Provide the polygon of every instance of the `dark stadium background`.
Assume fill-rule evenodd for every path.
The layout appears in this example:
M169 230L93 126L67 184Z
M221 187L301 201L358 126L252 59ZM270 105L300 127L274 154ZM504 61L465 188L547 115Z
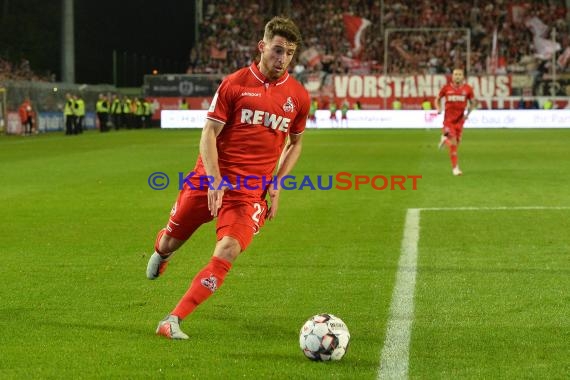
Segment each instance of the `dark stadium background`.
M194 37L193 21L194 9L194 1L178 1L174 0L152 1L122 0L80 0L74 2L75 25L75 75L76 83L113 83L113 50L117 51L117 86L139 86L142 82L142 75L151 72L154 67L161 72L184 72ZM61 0L0 0L0 56L17 62L24 58L28 60L33 71L42 74L53 73L56 81L61 81L61 53L60 49L61 37Z

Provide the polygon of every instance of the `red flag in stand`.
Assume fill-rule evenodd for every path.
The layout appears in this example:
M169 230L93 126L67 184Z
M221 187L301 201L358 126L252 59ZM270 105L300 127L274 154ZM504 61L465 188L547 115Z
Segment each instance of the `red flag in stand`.
M363 48L362 43L363 33L366 28L371 25L370 21L364 18L347 14L343 14L343 21L344 23L346 36L352 47L353 57L358 57Z

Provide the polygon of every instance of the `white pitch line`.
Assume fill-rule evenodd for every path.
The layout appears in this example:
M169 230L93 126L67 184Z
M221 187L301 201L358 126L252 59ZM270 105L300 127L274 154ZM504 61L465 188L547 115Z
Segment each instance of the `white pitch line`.
M408 379L409 359L409 351L414 313L414 297L417 269L418 247L420 235L420 211L472 211L513 210L570 210L569 206L518 206L512 207L500 206L498 207L459 207L411 208L407 211L401 249L401 253L397 271L395 287L393 292L389 318L384 346L382 351L378 379Z
M423 208L419 208L420 211L491 211L498 210L496 211L505 210L562 210L566 210L570 209L570 206L516 206L512 207L506 206L500 206L496 207L443 207Z
M389 319L386 336L382 353L378 379L408 379L409 352L414 310L414 295L416 278L420 219L420 209L408 209L407 212L401 248L401 254L398 266L396 281L393 293Z

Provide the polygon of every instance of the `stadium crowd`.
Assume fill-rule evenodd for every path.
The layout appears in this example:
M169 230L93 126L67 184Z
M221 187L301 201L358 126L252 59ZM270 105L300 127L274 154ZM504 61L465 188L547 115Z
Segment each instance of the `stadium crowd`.
M479 0L450 2L445 0L384 0L383 8L380 0L337 0L322 2L291 0L291 17L300 22L304 38L304 46L296 70L321 70L329 73L366 72L382 72L384 59L384 31L389 28L432 28L431 31L392 31L388 38L389 54L386 70L390 73L449 73L456 64L466 62L466 31L456 28L470 28L470 65L472 74L530 72L549 54L551 30L556 29L555 40L561 46L555 53L561 56L570 43L565 0L530 0L524 3L515 3L502 0ZM190 52L188 73L227 73L248 64L257 54L251 42L274 10L274 1L242 1L239 6L232 0L204 0L204 16L200 28L201 43ZM363 49L356 55L345 34L342 14L350 14L370 20L370 25L365 29ZM567 58L558 69L564 70L568 62Z
M570 24L565 0L529 0L523 3L503 0L468 0L451 2L444 0L352 0L335 0L320 2L290 0L290 16L301 24L304 42L295 71L300 72L321 71L327 73L379 73L385 70L391 74L450 73L454 66L466 62L467 42L465 28L470 28L470 74L499 73L533 73L549 54L551 31L556 30L555 40L560 46L555 52L558 57L558 71L570 70ZM254 43L258 32L275 12L279 0L244 0L238 4L232 0L204 0L203 20L199 26L200 43L190 50L187 73L228 73L247 65L257 54ZM14 62L0 57L0 80L55 81L54 74L41 75L31 70L29 60ZM363 34L363 49L355 52L345 33L343 14L355 15L371 22ZM391 28L387 43L388 49L387 64L384 68L385 32ZM406 28L415 28L415 31L402 31ZM416 28L432 28L421 32Z
M31 69L30 62L26 59L21 59L19 63L14 63L7 59L0 57L0 81L6 80L23 81L49 81L53 82L55 79L55 75L40 75L36 73Z

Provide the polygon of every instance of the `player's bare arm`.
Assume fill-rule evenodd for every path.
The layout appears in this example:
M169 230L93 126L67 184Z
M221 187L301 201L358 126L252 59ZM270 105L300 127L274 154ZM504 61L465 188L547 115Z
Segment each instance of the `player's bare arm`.
M302 134L297 135L291 134L288 142L281 156L279 166L276 177L276 183L279 184L282 178L290 173L294 167L302 151ZM268 192L270 199L270 207L267 215L267 219L270 220L275 217L278 209L279 201L280 188L272 185L270 185Z
M224 190L218 188L222 178L219 168L218 159L218 153L216 143L216 139L223 128L224 124L208 119L203 129L200 142L200 152L207 175L214 178L213 188L208 188L208 207L213 217L216 217L221 206Z
M435 99L434 103L436 111L439 115L441 112L441 97L439 96L438 95Z

